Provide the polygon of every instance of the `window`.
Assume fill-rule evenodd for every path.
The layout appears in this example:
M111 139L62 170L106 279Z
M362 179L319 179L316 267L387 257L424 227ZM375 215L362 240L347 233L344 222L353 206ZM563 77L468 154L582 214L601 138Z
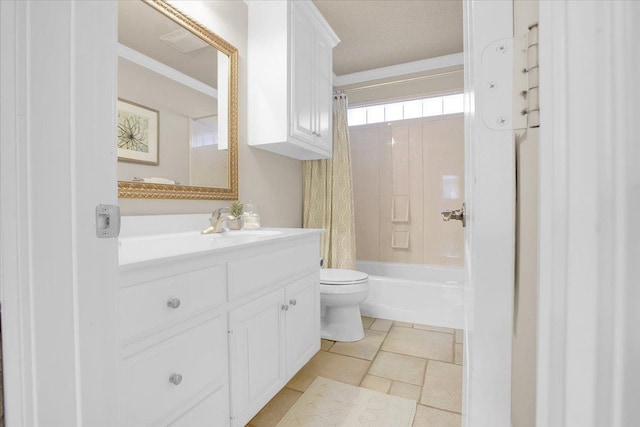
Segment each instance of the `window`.
M348 126L354 126L417 118L438 116L461 113L464 111L464 94L454 94L451 95L399 102L352 108L348 110Z
M190 142L191 148L195 148L214 145L218 145L218 137L217 116L210 116L197 119L191 121L191 140Z

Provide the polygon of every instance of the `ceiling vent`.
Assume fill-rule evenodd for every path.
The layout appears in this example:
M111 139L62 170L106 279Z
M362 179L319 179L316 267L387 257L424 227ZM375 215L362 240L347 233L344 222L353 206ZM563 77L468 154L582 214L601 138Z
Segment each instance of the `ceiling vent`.
M183 53L189 53L207 46L207 43L192 33L185 29L179 29L159 37L159 39L168 45Z

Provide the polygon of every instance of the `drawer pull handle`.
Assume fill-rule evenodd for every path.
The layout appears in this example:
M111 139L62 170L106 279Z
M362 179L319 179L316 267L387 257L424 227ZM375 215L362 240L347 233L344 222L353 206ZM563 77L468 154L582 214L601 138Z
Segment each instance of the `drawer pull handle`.
M173 309L176 309L180 307L181 303L180 299L176 298L172 298L167 301L167 306Z
M296 299L292 299L288 302L290 302L290 305L295 306L297 303Z
M169 382L177 386L178 385L181 383L183 378L181 374L172 373L169 378Z
M281 308L283 311L287 311L289 308L289 306L285 304L282 304Z

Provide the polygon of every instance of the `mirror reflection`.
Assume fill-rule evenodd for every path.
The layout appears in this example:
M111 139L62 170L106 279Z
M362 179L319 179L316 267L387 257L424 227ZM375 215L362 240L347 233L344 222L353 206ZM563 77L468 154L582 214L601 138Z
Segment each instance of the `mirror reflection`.
M118 180L123 181L156 184L211 187L225 189L230 187L229 122L229 57L168 17L141 1L120 1L118 23Z

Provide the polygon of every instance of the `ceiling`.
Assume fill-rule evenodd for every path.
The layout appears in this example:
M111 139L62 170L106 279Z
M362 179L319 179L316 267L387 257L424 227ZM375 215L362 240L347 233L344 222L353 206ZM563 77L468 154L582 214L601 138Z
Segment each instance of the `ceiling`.
M437 57L463 51L463 21L462 0L312 0L341 40L333 51L334 73L338 76L382 67Z

